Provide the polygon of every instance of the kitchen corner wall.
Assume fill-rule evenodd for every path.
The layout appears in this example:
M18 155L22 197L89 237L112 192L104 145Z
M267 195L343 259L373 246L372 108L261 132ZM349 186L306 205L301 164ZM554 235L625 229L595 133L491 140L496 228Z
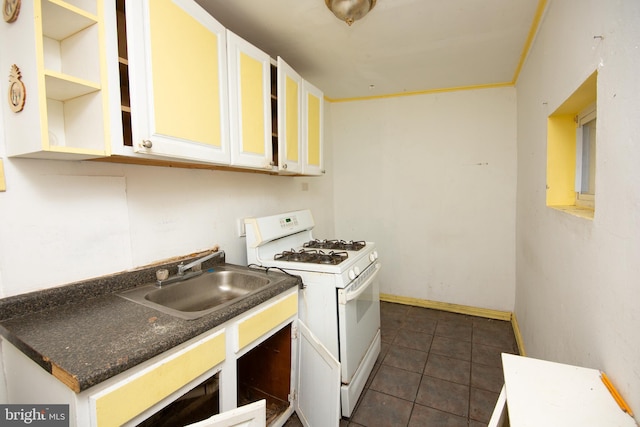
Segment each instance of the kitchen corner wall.
M604 370L637 415L640 411L640 167L640 4L637 0L599 1L564 0L550 2L541 27L517 85L518 108L517 279L515 311L529 356ZM546 118L597 68L597 107L596 211L593 220L576 217L545 207L546 153Z
M376 99L331 104L335 175L335 216L337 235L355 239L368 239L376 242L381 261L381 292L399 296L499 310L512 311L514 304L515 274L516 121L516 95L514 87L505 87Z
M7 192L0 192L0 298L126 270L168 258L205 250L217 244L224 250L229 263L246 264L245 239L237 236L237 220L249 216L269 215L296 209L311 208L316 222L316 231L318 236L333 236L334 226L333 221L330 137L325 137L327 177L283 177L252 173L186 169L72 161L54 161L5 158L4 133L0 122L0 155L4 160ZM327 111L326 120L331 120Z

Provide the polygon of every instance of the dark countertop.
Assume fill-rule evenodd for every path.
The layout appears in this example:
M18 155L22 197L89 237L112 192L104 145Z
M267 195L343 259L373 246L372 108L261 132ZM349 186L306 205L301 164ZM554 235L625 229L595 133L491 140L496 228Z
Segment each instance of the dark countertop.
M184 320L124 299L115 293L155 281L155 271L160 268L169 268L172 273L176 263L157 265L132 272L127 272L0 300L0 334L43 368L76 392L80 392L118 374L220 325L229 320L293 287L301 284L301 278L270 270L264 273L270 277L281 279L263 291L195 320ZM213 261L203 264L206 269L216 265L244 269L248 268Z

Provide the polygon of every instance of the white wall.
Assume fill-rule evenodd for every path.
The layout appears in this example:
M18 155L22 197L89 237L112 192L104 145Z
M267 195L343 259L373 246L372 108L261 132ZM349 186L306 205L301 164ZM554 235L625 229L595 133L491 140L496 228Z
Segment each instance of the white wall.
M376 242L383 267L381 271L381 293L500 310L512 311L514 303L515 261L516 118L516 97L514 88L496 88L331 104L335 178L334 182L336 231L341 238L372 240Z
M226 252L228 263L246 264L245 239L237 237L237 220L246 216L267 215L297 209L310 208L314 215L317 236L333 235L332 182L331 172L322 177L283 177L252 173L184 169L86 162L54 161L5 158L3 129L0 122L0 154L3 158L6 177L7 191L0 194L0 298L126 270L168 258L205 250L217 244ZM327 170L331 170L331 148L326 150ZM303 183L307 184L308 190L303 190ZM330 147L330 137L325 141Z
M555 0L550 2L543 24L517 85L518 101L517 289L515 309L528 354L532 356L604 370L636 413L640 412L640 236L640 55L640 3L636 0ZM546 118L596 69L598 69L596 196L596 212L592 221L545 208L546 140Z

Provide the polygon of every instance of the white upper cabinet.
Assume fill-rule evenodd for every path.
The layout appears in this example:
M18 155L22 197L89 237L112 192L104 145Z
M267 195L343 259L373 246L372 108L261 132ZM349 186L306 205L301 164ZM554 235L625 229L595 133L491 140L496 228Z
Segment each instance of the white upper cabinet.
M282 59L278 56L277 63L277 132L273 138L277 138L278 156L278 168L281 173L291 173L300 174L302 170L302 110L301 106L302 96L302 77Z
M321 175L325 173L324 164L324 95L320 90L306 81L303 81L302 102L302 112L303 122L302 126L303 142L303 155L302 174L307 175Z
M111 157L112 161L143 163L163 162L186 163L250 169L271 173L298 175L319 175L324 173L323 144L323 95L280 58L273 62L269 55L229 31L193 0L22 0L17 20L0 24L0 70L11 78L0 80L0 88L6 99L2 106L7 156L75 160ZM15 3L7 2L8 13Z
M74 160L108 156L110 152L110 141L108 125L108 80L107 75L104 13L101 0L76 1L72 4L61 0L42 0L38 1L5 2L5 13L17 7L14 22L3 22L0 26L0 70L3 77L0 83L3 100L4 121L7 155L12 156L52 159L67 159Z
M231 152L231 166L248 167L265 170L271 170L273 166L272 149L270 62L270 56L231 32L227 30L228 75L229 83L229 105Z
M119 56L122 106L121 111L125 132L124 143L117 154L132 155L133 152L154 157L177 159L207 163L226 164L230 163L226 49L226 33L224 27L192 0L142 0L126 2L126 28L119 23ZM130 113L131 140L127 137Z

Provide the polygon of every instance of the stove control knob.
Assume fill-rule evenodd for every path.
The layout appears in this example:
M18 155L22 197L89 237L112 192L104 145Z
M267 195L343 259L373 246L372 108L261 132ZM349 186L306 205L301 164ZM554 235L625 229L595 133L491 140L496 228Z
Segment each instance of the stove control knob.
M374 251L370 253L369 256L370 261L373 262L377 259L378 259L378 255L377 251Z
M354 280L356 276L356 274L353 269L348 271L348 276L350 280Z
M355 268L354 266L354 271L356 276L357 276L361 273L360 268L356 266Z

